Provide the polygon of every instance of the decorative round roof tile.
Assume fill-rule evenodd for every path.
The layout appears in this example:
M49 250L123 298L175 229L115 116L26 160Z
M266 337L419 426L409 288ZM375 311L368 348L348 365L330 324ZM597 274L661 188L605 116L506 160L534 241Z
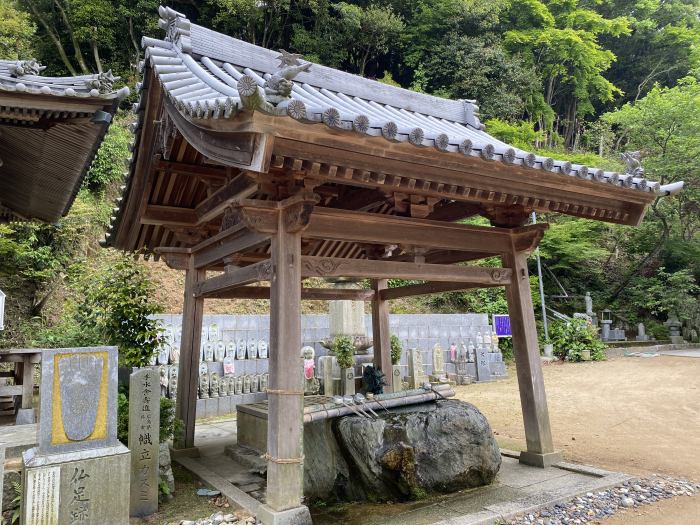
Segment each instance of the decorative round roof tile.
M487 144L482 148L481 153L481 157L486 160L493 160L495 156L495 147L491 144Z
M531 153L527 153L523 159L523 165L529 168L534 168L536 164L537 158L535 154Z
M434 138L434 143L436 148L441 151L446 151L449 145L449 138L447 134L441 133Z
M419 127L415 127L417 128L412 129L408 136L409 142L415 145L422 145L425 136L424 131Z
M398 133L398 127L395 121L388 121L383 125L382 130L382 135L386 138L390 140L394 140Z
M369 129L369 123L370 125L369 118L365 115L357 115L352 122L353 130L359 133L366 134Z
M296 120L300 120L305 119L307 115L305 103L300 100L296 99L292 99L289 103L287 107L287 112L290 117Z
M461 141L458 147L460 152L465 155L470 155L471 152L473 147L472 141L469 139L463 139L465 140Z
M340 127L341 123L341 117L339 111L335 108L331 107L324 110L322 114L322 121L328 126L334 128Z
M258 86L254 78L248 75L244 75L238 80L237 85L237 90L241 96L252 96L257 90Z

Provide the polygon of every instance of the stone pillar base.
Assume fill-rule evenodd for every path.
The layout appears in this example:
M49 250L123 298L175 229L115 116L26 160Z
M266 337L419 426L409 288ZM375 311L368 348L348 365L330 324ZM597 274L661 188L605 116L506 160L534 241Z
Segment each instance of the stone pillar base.
M170 449L171 458L175 459L183 457L198 458L200 457L200 452L198 447L184 448L177 448L173 446Z
M21 523L26 524L44 523L48 525L79 523L86 525L129 525L130 475L130 450L120 444L113 447L88 449L39 457L37 447L26 451L23 456L23 492Z
M562 453L557 451L549 453L536 453L525 451L521 451L519 458L519 462L526 465L542 468L548 467L563 461Z
M257 519L264 525L313 525L308 507L302 506L282 511L276 511L265 504L259 506L257 512Z

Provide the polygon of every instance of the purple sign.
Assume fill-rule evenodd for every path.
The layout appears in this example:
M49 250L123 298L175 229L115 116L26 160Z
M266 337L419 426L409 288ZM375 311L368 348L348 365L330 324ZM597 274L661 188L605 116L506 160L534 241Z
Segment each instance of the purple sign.
M496 333L498 337L512 337L509 315L505 314L493 314L493 326Z

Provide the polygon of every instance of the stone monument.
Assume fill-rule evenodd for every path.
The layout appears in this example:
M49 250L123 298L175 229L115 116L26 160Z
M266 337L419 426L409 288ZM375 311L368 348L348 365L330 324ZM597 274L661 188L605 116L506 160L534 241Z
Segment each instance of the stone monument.
M144 368L131 374L129 390L129 423L128 440L131 453L131 480L130 503L130 516L141 517L150 515L158 511L159 455L160 400L153 390L156 383L157 377L154 369Z
M445 369L444 356L443 351L439 343L436 343L432 350L432 360L433 370L431 379L434 381L441 381L445 379Z
M41 405L37 447L27 450L23 455L23 479L24 495L21 512L21 522L25 525L61 525L66 524L97 525L128 525L129 507L130 451L117 440L117 347L91 347L42 350L40 397ZM158 388L157 372L153 387Z
M491 381L492 379L491 372L489 364L489 360L488 351L481 343L476 350L476 369L477 381L480 382Z
M422 355L420 349L413 348L409 350L409 357L408 361L409 369L408 373L409 377L409 388L413 389L417 388L421 388L424 383L428 381L428 377L425 373L423 366Z

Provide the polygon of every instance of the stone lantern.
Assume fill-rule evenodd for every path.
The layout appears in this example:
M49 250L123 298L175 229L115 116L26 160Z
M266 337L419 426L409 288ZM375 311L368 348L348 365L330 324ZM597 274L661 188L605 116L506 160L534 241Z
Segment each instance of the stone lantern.
M605 341L609 340L610 336L610 331L612 323L612 312L608 309L604 309L601 313L601 317L600 321L601 327L601 340Z

